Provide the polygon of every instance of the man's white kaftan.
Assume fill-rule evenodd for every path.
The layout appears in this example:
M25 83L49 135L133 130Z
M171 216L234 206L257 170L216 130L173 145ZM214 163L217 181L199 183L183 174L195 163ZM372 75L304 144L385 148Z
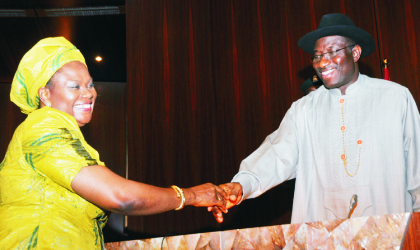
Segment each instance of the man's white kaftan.
M289 179L296 178L296 185L293 206L292 223L296 223L347 218L351 196L358 194L358 203L351 217L420 211L420 117L415 101L407 88L389 81L373 78L360 74L357 81L348 87L344 96L339 89L327 89L323 86L310 94L293 103L276 131L269 135L258 149L242 161L239 172L231 181L242 183L245 198L255 198L271 188ZM348 162L346 171L342 158L344 153ZM345 127L344 133L341 126Z

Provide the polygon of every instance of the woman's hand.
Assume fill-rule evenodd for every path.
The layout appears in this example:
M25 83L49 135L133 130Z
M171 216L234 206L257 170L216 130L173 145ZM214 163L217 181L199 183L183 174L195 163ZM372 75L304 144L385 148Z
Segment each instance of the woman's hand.
M217 186L210 183L206 183L201 185L183 189L186 200L186 205L192 205L198 207L211 207L215 206L219 208L223 211L227 211L227 202L229 198L228 194L221 188Z
M237 204L242 200L243 192L241 184L235 182L233 183L228 183L219 185L219 187L223 189L228 196L226 210L222 210L218 207L216 206L208 207L208 211L212 211L214 216L218 223L222 223L223 221L223 216L222 211L227 214L227 209L231 208Z

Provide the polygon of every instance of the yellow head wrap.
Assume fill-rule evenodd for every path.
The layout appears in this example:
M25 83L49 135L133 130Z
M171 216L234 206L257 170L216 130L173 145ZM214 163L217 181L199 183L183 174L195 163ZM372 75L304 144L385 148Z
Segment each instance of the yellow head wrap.
M13 80L10 95L11 101L21 108L22 112L26 114L30 113L38 108L40 99L38 95L38 89L45 86L55 72L61 68L65 64L72 61L79 61L86 65L84 57L77 48L63 37L56 37L52 38L46 38L41 40L25 54L20 63Z

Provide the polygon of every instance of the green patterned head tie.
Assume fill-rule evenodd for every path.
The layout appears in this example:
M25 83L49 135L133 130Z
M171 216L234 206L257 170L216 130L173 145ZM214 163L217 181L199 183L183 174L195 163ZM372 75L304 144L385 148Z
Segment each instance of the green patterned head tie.
M63 37L55 37L51 38L46 38L41 40L23 56L13 80L10 95L11 101L21 108L23 113L28 114L37 109L39 105L40 99L38 95L38 89L45 86L55 72L61 68L65 64L72 61L79 61L86 65L84 57L77 48Z

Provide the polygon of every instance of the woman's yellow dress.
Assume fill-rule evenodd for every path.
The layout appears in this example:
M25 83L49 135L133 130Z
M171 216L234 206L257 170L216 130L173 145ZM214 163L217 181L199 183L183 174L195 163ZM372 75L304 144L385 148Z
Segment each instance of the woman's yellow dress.
M23 249L103 249L102 229L107 219L103 211L99 208L76 194L71 187L71 183L81 168L90 165L105 165L99 159L99 153L87 144L74 118L67 114L52 108L44 107L29 114L27 118L16 130L10 143L4 160L0 165L0 250Z

